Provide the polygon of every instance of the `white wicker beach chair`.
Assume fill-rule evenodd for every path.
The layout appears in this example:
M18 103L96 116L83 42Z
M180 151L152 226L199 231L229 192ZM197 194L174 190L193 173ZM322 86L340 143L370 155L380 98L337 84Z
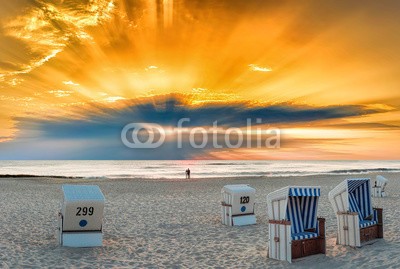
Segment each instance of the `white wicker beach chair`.
M102 226L105 199L99 187L98 186L82 185L62 185L63 199L61 206L61 210L58 217L58 240L60 245L72 247L91 247L102 246L103 235L102 230L103 224Z
M237 185L227 185L222 188L221 193L222 198L221 207L221 211L222 223L229 226L238 226L256 224L256 218L254 213L255 195L255 189L247 185L243 184Z
M386 197L387 195L385 189L388 182L388 178L387 180L385 177L378 175L376 178L375 184L372 188L372 196L375 197Z
M377 238L383 238L382 208L372 208L372 204L370 192L370 179L366 178L361 179L346 179L329 192L329 199L336 214L338 226L338 230L337 243L343 245L347 245L355 247L360 247L362 243Z
M290 262L294 259L315 254L321 253L325 254L326 247L325 238L325 218L317 218L317 212L320 193L320 187L288 186L268 194L267 201L269 224L269 257L274 259L283 260Z

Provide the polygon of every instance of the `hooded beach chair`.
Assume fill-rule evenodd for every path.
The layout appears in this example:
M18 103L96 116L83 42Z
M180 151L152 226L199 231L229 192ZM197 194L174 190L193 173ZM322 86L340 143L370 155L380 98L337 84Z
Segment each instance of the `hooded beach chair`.
M325 254L325 218L317 218L317 212L320 193L320 187L289 186L284 188L277 190L267 195L267 203L269 223L269 257L274 259L283 260L290 262L294 259L320 253Z
M104 205L105 199L99 187L91 185L62 185L63 199L61 205L61 210L58 216L58 241L60 245L71 247L91 247L102 246L103 235L102 228Z
M372 196L375 197L385 197L387 196L385 190L385 188L388 182L388 178L387 180L385 177L378 175L376 178L375 184L372 188Z
M366 178L361 179L346 179L329 192L329 199L336 214L338 226L338 230L337 243L343 245L347 245L355 247L360 247L362 243L377 238L383 238L382 209L372 207L370 191L370 179Z
M229 226L238 226L256 224L256 218L254 213L255 195L255 189L248 185L242 184L236 185L227 185L222 188L221 193L222 198L221 207L221 213L222 223Z

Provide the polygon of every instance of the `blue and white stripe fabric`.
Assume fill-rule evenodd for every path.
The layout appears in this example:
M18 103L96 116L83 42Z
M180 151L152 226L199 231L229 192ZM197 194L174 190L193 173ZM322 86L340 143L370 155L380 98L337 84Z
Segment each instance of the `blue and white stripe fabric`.
M377 221L373 220L363 220L362 222L361 220L359 224L360 228L363 228L375 225L376 223L377 225Z
M372 207L370 192L370 179L352 179L348 181L348 187L349 209L352 212L357 212L359 216L360 227L367 227L375 224L369 224L372 222L364 220L373 214L374 214Z
M307 229L316 228L317 224L317 210L319 197L317 196L313 196L315 197L300 197L301 208L303 223L304 229Z
M292 234L295 234L304 232L304 228L303 221L302 213L300 205L300 198L298 197L290 197L289 195L288 199L288 203L287 212L288 220L291 221L291 230Z
M302 233L292 234L292 240L297 240L308 239L318 237L318 234L317 233L309 232L304 232Z
M377 210L373 210L373 219L371 220L361 220L359 224L360 228L364 228L367 227L372 226L378 223L378 212Z
M289 196L320 196L320 188L315 188L297 187L291 187L289 190Z
M291 221L291 225L292 239L295 240L317 237L318 235L317 233L305 232L305 230L310 229L317 229L317 213L318 201L320 194L320 188L291 187L293 188L289 188L289 194L287 208L287 219Z
M349 208L351 212L356 212L358 213L360 224L364 219L362 213L359 207L356 199L353 193L349 193L348 195L349 201Z

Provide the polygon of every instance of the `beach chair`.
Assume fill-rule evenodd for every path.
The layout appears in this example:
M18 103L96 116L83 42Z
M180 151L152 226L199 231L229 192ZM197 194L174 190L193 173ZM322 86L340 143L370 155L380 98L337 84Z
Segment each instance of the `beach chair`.
M255 195L255 189L249 186L244 184L238 185L227 185L222 188L221 193L222 198L221 207L221 211L222 223L229 226L238 226L256 224L256 218L254 213Z
M338 230L337 243L343 245L348 245L354 247L360 247L362 243L363 243L376 238L383 238L383 230L382 209L378 208L372 208L370 189L370 179L366 178L360 179L346 179L329 192L329 199L336 214L338 226Z
M325 234L325 218L317 218L317 212L320 193L320 187L289 186L284 188L277 190L267 195L267 203L269 223L269 258L292 262L293 259L321 253L325 254L326 249Z
M388 182L388 179L387 179L382 176L378 175L376 178L375 184L372 188L372 196L375 197L386 197L387 195L385 191L385 188Z
M104 205L105 199L99 187L90 185L62 185L63 199L61 205L61 209L58 215L58 241L60 245L71 247L91 247L102 246L103 235L102 228Z

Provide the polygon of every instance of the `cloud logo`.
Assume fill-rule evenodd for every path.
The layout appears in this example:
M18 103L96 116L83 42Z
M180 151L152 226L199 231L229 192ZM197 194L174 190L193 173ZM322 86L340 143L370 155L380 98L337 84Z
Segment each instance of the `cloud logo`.
M144 149L157 148L161 146L164 142L166 136L165 131L161 125L153 123L131 123L126 125L123 129L121 133L121 139L124 145L130 148L140 148ZM131 133L131 140L128 139L128 134ZM148 135L144 135L145 132Z

